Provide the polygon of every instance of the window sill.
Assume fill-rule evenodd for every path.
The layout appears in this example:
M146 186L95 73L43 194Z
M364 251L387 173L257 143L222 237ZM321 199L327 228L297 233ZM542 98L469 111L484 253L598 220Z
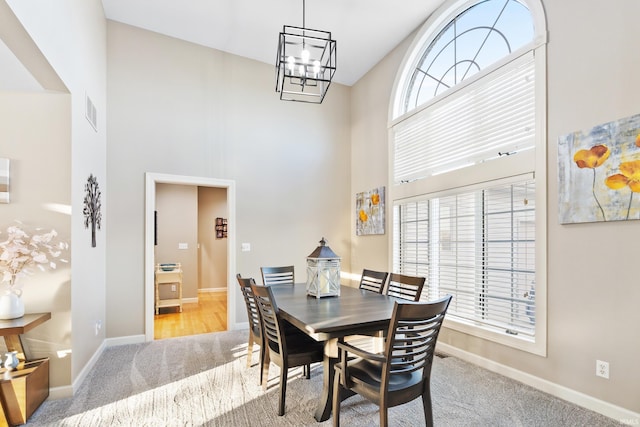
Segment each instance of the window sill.
M536 335L538 338L507 334L504 330L500 330L471 322L452 317L444 319L443 327L470 335L479 338L490 341L523 351L541 356L546 357L546 337L544 337L544 331L537 330Z

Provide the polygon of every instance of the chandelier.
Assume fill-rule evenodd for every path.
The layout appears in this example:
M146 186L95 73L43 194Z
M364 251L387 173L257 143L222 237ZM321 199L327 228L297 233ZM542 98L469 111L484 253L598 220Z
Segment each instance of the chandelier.
M303 0L303 22L302 27L288 26L283 26L283 31L279 34L278 52L276 62L276 92L280 93L280 100L295 101L313 103L322 103L336 70L336 41L331 39L331 32L305 28L305 0Z

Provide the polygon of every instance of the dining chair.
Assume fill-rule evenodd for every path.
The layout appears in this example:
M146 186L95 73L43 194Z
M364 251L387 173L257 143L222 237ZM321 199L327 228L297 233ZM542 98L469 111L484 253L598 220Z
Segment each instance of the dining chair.
M363 269L360 283L358 288L362 289L380 294L383 293L388 275L388 272L381 272L367 269Z
M310 364L323 361L323 343L313 339L281 318L276 302L273 297L272 289L268 286L259 286L252 280L251 287L261 316L263 328L263 334L265 345L265 353L263 362L262 387L266 390L268 379L269 363L273 362L280 367L280 392L278 408L278 416L284 415L288 370L294 367L303 366L306 379L310 378ZM287 325L292 326L287 329Z
M340 423L340 411L341 393L356 393L379 406L381 427L388 427L388 408L404 404L422 396L423 407L426 426L433 426L433 420L430 385L431 371L436 342L451 296L447 295L443 298L430 302L395 302L383 354L370 353L346 343L339 342L340 360L335 366L335 373L333 399L333 426L337 427Z
M386 293L390 296L410 301L419 301L426 278L422 277L412 276L394 273L390 273Z
M244 299L249 323L249 336L247 354L247 368L251 368L251 363L254 343L260 346L259 360L260 366L260 384L262 384L263 368L263 363L265 351L265 347L263 339L262 327L258 305L257 307L251 286L252 278L242 278L240 274L236 275Z
M283 284L294 284L294 266L285 266L281 267L261 267L261 272L264 286L267 286Z

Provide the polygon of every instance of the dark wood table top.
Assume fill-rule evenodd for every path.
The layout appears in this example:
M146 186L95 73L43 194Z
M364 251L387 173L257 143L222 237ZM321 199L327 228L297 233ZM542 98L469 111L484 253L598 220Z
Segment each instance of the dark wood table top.
M329 339L383 330L387 328L392 314L395 298L346 286L341 286L341 295L318 298L306 295L306 284L301 283L294 285L279 285L271 287L278 307L282 317L318 341L325 341Z

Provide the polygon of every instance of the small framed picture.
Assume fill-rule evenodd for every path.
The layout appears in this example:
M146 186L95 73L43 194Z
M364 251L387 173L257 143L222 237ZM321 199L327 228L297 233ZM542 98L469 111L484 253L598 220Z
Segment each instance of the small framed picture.
M10 175L10 163L9 159L4 158L0 158L0 203L9 203L10 201L9 185Z

